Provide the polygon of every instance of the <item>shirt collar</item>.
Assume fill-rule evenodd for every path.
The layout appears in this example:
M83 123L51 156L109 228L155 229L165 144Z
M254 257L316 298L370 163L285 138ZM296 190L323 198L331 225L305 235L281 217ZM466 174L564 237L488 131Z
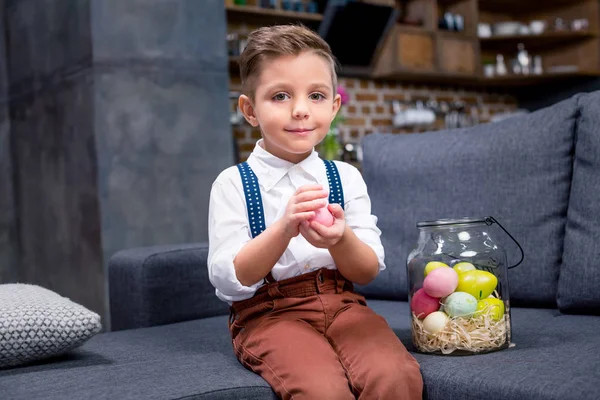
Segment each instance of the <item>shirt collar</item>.
M256 144L253 151L248 159L248 163L256 175L260 184L266 191L270 190L296 165L318 180L320 173L324 168L323 163L317 152L313 149L310 155L304 160L297 164L284 160L273 155L263 148L263 139L259 139Z

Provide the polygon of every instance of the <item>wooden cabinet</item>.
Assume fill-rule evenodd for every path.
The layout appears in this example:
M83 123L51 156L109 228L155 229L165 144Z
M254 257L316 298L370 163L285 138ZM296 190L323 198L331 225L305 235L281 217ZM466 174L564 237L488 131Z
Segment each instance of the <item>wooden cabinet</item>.
M449 74L457 74L471 76L475 76L479 75L479 59L478 44L476 40L469 38L464 38L440 35L437 40L437 52L439 59L439 69L443 72Z
M547 0L543 2L529 2L521 0L410 0L399 2L403 18L390 33L376 62L374 77L385 79L396 79L480 86L500 86L542 83L558 77L600 76L600 2L596 0ZM527 26L533 21L542 21L546 29L539 34L518 32L506 35L497 35L487 38L478 38L478 23L484 23L493 28L499 23L513 21ZM532 57L537 56L542 60L543 74L513 74L512 62L517 56L518 48L521 42ZM495 64L499 54L504 57L508 75L489 78L483 76L483 63ZM449 31L441 23L447 14L460 15L464 20L461 32ZM585 24L575 27L576 23L584 19Z
M433 35L426 33L409 32L398 29L395 35L396 42L395 49L396 55L395 60L397 68L405 69L426 70L433 71L435 67L434 40Z
M479 43L476 37L477 25L477 0L414 0L404 3L400 14L404 16L401 21L410 21L411 25L404 23L397 24L389 34L379 58L376 62L375 76L381 78L391 78L406 77L411 72L423 78L430 76L437 79L458 76L465 78L476 78L480 75L479 58ZM463 22L460 31L445 29L440 23L448 13L460 16Z

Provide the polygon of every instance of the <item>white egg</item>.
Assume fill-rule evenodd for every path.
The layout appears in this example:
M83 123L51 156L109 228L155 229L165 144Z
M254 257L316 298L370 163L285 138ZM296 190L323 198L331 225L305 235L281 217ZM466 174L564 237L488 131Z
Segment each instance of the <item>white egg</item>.
M431 334L436 334L443 330L447 323L449 318L447 314L441 311L437 311L428 315L423 321L423 326L424 330Z

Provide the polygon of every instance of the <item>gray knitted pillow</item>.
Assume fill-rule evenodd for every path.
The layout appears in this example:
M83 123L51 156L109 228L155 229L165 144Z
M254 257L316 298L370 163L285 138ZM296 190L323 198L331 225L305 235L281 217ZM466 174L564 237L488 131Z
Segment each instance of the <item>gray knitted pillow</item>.
M25 284L2 284L0 288L0 368L14 366L62 354L81 345L102 329L99 315L72 301L40 286Z

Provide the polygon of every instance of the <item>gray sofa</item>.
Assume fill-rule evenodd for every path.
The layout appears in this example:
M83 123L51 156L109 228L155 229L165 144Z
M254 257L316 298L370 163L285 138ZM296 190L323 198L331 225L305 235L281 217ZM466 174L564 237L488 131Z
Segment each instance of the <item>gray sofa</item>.
M406 346L411 349L405 259L417 240L416 221L467 216L494 216L519 240L525 251L525 262L509 272L513 348L477 356L435 356L415 353L424 377L427 400L590 399L600 398L600 267L600 92L578 96L530 115L467 129L411 135L371 135L364 140L364 173L383 235L388 268L371 284L357 288L367 296L370 306L384 316ZM124 250L109 260L110 298L113 331L97 335L79 349L60 358L28 366L0 371L0 398L8 399L275 399L266 382L244 368L234 359L227 328L227 306L216 298L206 275L207 244L187 244ZM497 228L492 235L505 246L512 262L519 257L510 239Z

